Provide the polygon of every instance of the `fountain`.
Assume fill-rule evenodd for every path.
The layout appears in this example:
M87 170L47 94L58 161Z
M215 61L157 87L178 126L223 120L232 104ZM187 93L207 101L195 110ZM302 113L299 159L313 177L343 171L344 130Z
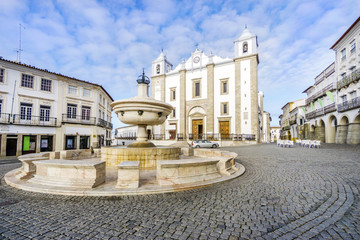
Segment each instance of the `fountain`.
M122 100L118 100L112 103L111 106L121 122L138 126L137 137L137 141L132 143L126 147L103 147L101 155L107 166L115 166L124 161L140 161L140 169L156 169L156 160L164 160L179 159L180 148L170 147L156 147L152 142L148 141L148 136L146 130L146 125L158 125L164 122L173 109L172 105L154 99L148 96L148 91L150 80L144 73L137 78L138 95L135 97Z
M241 164L234 162L238 154L226 151L207 149L196 149L192 152L187 148L156 146L148 140L146 129L147 125L158 125L164 122L173 109L171 105L148 97L149 78L143 72L137 80L138 86L138 96L113 102L111 106L118 117L124 123L138 126L137 141L127 146L105 147L95 149L93 154L90 149L64 150L55 152L39 153L20 156L19 159L22 163L22 167L12 170L5 175L5 182L14 187L29 191L71 195L90 196L110 196L172 192L202 187L230 180L243 174L245 169ZM179 144L180 147L187 144ZM183 155L180 155L182 149Z

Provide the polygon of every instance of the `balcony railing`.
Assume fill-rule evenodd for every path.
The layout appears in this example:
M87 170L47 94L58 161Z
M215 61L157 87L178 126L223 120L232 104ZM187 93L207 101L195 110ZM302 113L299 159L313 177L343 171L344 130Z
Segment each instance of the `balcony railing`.
M91 117L84 115L76 115L66 114L62 114L62 122L69 123L81 124L88 125L95 125L96 121L96 119L95 117Z
M0 123L10 123L12 122L12 118L11 114L5 113L1 113L0 116Z
M97 125L105 128L109 128L112 129L113 125L113 124L104 120L105 119L98 118Z
M34 116L17 114L13 114L11 122L13 124L25 125L38 126L57 126L57 118L52 117L40 116Z
M346 76L339 81L337 83L337 88L340 89L347 86L351 83L356 81L360 79L360 69L357 69L353 71L350 75Z
M311 102L316 100L316 99L326 95L326 92L329 91L335 90L335 86L334 83L331 83L325 87L321 90L317 92L308 98L307 98L305 102L307 103L305 104L309 104Z
M348 101L346 101L340 104L338 104L338 111L341 112L355 108L359 107L360 105L360 97L359 97L352 99Z
M290 125L292 125L296 124L296 120L290 120Z
M336 108L335 103L333 103L324 107L324 112L325 114L331 112L336 111Z

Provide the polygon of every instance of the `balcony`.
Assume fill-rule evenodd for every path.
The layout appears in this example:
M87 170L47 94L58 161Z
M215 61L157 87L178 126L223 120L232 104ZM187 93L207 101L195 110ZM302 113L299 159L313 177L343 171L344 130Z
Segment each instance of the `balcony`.
M51 126L56 127L57 125L57 118L52 117L40 116L23 115L19 114L13 114L11 118L10 116L10 122L8 123L19 125L41 126Z
M337 82L337 88L340 89L347 86L352 83L359 80L360 78L360 69L356 69L358 70L354 70L350 75L344 77L344 78Z
M290 125L292 125L296 124L296 120L290 120Z
M308 98L307 98L305 102L306 104L306 105L313 101L317 100L316 99L326 95L326 92L329 91L335 90L335 86L334 83L331 83L325 87L321 90L317 92Z
M354 108L360 107L360 97L359 97L352 99L348 101L346 101L340 104L338 104L338 110L339 112L343 112Z
M12 120L11 114L5 113L1 113L0 116L0 124L8 124L13 121Z
M86 125L95 125L96 121L96 119L95 117L91 117L84 115L86 116L80 115L62 114L62 122L65 123L83 124Z
M113 124L104 120L105 119L98 118L97 125L102 127L112 129L113 125Z
M335 111L336 111L336 107L335 103L333 103L324 107L324 112L325 114L328 113Z

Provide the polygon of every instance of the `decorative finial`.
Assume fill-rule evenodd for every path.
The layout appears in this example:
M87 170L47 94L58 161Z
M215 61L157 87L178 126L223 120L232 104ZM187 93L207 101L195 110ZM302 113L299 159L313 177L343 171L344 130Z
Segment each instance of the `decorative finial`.
M150 83L150 79L145 75L144 69L143 67L143 71L142 75L139 75L137 80L138 84L148 84Z
M247 24L245 24L245 29L247 29Z
M200 50L198 48L199 44L197 43L195 44L196 50Z

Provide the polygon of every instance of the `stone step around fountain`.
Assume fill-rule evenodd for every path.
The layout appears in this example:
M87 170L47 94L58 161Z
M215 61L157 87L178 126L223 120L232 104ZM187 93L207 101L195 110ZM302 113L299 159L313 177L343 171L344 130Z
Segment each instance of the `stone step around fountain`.
M36 184L61 187L68 188L93 188L105 182L106 172L106 167L105 162L94 160L86 159L88 160L68 160L52 159L54 160L40 161L36 161L32 163L36 165L36 172L33 178L28 181Z

